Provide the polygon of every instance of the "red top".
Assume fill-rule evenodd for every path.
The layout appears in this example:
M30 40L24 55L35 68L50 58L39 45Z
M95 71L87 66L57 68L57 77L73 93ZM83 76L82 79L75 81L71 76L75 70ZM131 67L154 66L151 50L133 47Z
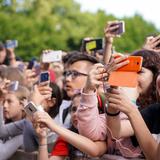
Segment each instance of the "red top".
M56 77L54 71L51 69L48 70L50 75L50 80L51 82L55 82Z
M69 154L68 143L61 138L62 137L59 137L56 142L56 144L55 144L51 153L51 156L68 156Z

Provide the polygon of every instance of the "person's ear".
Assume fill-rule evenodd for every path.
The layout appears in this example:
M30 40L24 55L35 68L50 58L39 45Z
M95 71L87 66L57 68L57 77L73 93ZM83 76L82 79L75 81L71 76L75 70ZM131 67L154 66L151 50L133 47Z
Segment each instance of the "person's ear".
M28 99L24 98L20 100L20 104L23 108L27 103L27 100Z

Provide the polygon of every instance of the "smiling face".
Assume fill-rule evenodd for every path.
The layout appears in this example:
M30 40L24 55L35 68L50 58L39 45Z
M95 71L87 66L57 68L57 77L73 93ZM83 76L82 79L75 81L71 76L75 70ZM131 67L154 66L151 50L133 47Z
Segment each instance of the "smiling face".
M74 77L70 75L66 76L65 79L65 87L64 87L66 91L68 96L71 97L75 94L75 90L77 90L82 89L85 85L87 78L86 74L87 75L92 65L90 62L86 61L78 61L74 63L70 65L69 65L66 71L71 71L71 72L73 71L78 72L83 74L80 74L75 77Z
M80 96L81 95L77 96L73 99L71 107L71 122L74 127L77 128L78 121L77 118L77 110L80 104Z
M146 68L142 67L142 69L140 73L139 71L138 78L138 87L137 87L139 94L143 95L144 94L147 92L153 80L153 75L152 71Z
M20 103L19 99L12 93L7 93L5 96L3 103L4 111L4 116L5 118L13 121L20 120L22 117L22 105Z

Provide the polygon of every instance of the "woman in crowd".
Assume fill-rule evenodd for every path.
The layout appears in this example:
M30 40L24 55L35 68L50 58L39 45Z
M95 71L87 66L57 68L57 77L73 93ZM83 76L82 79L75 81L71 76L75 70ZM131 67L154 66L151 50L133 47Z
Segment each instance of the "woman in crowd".
M97 111L96 100L95 95L96 95L95 91L97 86L103 83L99 77L101 77L103 72L103 70L97 67L95 67L90 73L88 79L88 83L86 83L86 87L83 90L82 95L81 106L79 107L78 114L78 129L80 133L81 134L93 140L106 140L108 134L109 138L107 140L109 144L108 149L108 153L114 154L118 154L122 155L126 157L136 157L141 155L141 152L139 148L133 146L131 141L127 139L121 140L114 139L110 133L111 133L109 128L108 127L107 129L106 121L110 115L112 116L112 114L102 114L99 115ZM138 96L137 103L137 104L140 108L144 108L148 105L153 103L157 101L156 92L155 93L156 83L156 77L157 77L160 66L159 62L160 58L159 54L156 53L152 51L145 50L141 50L132 54L132 55L137 56L142 56L143 58L142 70L138 73L138 85L135 93L135 100ZM121 120L122 120L126 121L127 117L121 116ZM126 151L126 147L130 148L130 151L128 148Z
M136 139L135 141L135 137L131 138L134 140L134 145L138 145L136 141L136 140L137 140L143 152L147 159L152 160L158 160L160 157L160 144L158 145L159 140L160 128L159 124L160 122L160 115L159 117L160 111L160 106L159 102L151 105L144 109L143 108L140 113L138 109L134 107L134 104L130 102L127 96L123 91L124 90L117 89L113 89L109 95L109 105L108 112L116 113L120 111L124 113L129 117L129 121L120 121L120 119L119 115L118 115L114 117L108 117L108 125L110 128L112 132L114 137L118 138L122 137L126 137L136 135ZM160 94L160 74L157 79L157 85L158 97ZM153 134L155 135L151 135L151 133Z

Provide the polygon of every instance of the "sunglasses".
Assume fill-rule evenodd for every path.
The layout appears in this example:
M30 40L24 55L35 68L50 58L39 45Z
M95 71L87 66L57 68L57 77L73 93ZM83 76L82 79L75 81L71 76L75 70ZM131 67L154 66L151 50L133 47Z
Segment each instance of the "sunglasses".
M80 76L88 76L88 74L83 73L76 71L72 70L74 71L65 71L63 74L64 77L67 78L69 76L73 77L71 78L74 79Z

